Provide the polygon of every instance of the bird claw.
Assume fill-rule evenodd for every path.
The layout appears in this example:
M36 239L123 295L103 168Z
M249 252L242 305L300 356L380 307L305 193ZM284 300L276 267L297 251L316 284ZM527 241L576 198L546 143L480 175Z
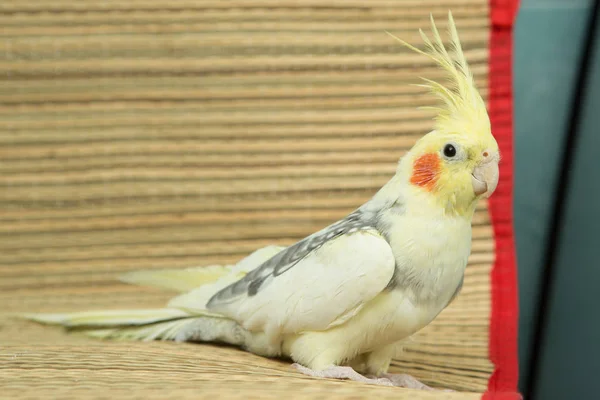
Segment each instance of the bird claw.
M319 371L313 370L296 363L291 366L303 374L313 377L336 379L346 379L359 382L384 386L394 386L394 384L389 380L385 378L369 378L360 374L350 367L344 366L331 366Z
M370 384L382 386L391 386L402 387L411 389L426 390L438 390L424 384L412 376L405 374L385 374L379 377L373 376L363 376L350 367L346 366L331 366L319 371L313 370L296 363L291 366L303 374L313 377L336 379L345 379ZM450 390L442 390L445 391L452 391Z
M396 386L413 389L424 390L437 390L424 384L412 376L407 374L384 374L380 377L387 379L392 382L394 386Z

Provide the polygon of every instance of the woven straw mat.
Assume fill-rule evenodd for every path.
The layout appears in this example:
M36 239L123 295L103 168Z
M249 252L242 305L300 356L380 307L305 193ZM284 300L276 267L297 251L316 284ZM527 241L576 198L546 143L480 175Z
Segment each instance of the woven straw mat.
M445 32L447 10L451 9L480 90L487 98L488 0L229 0L106 0L3 0L0 11L0 312L51 312L104 309L160 307L174 294L122 284L115 279L119 273L145 268L173 268L230 263L267 244L287 245L333 222L359 206L393 175L398 158L432 127L432 112L416 108L436 101L415 84L420 76L438 80L442 73L424 57L408 51L383 32L387 30L414 44L421 44L417 28L427 28L430 11ZM0 397L13 398L134 398L278 398L292 395L313 398L476 399L484 391L493 366L487 358L490 299L489 271L494 260L494 241L486 203L478 208L473 221L473 248L462 294L434 323L418 333L391 371L408 373L433 386L454 389L455 393L411 391L342 381L312 379L292 371L288 361L267 360L229 347L166 343L112 343L65 335L60 329L0 318Z

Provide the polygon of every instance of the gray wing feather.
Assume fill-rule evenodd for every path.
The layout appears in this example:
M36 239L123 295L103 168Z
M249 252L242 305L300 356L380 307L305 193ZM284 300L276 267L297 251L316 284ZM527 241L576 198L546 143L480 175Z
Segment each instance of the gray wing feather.
M236 282L226 287L212 296L207 305L208 309L233 301L240 296L255 296L267 280L279 276L293 267L312 252L317 250L329 241L341 235L365 229L375 229L376 220L371 213L365 213L358 209L343 219L318 232L313 234L281 251L258 267Z

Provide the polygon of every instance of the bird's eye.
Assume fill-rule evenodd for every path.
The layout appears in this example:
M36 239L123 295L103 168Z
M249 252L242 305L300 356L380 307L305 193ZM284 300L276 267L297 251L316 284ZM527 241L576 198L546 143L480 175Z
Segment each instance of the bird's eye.
M453 144L446 144L444 147L443 152L444 156L448 158L453 158L457 153L457 151Z

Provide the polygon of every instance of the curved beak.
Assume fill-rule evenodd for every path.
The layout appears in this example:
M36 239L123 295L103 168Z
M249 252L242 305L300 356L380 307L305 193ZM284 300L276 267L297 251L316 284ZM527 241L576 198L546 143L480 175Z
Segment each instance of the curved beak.
M474 168L471 178L474 192L476 196L490 197L497 187L499 176L499 171L498 162L496 157L490 157L490 160L485 160Z

